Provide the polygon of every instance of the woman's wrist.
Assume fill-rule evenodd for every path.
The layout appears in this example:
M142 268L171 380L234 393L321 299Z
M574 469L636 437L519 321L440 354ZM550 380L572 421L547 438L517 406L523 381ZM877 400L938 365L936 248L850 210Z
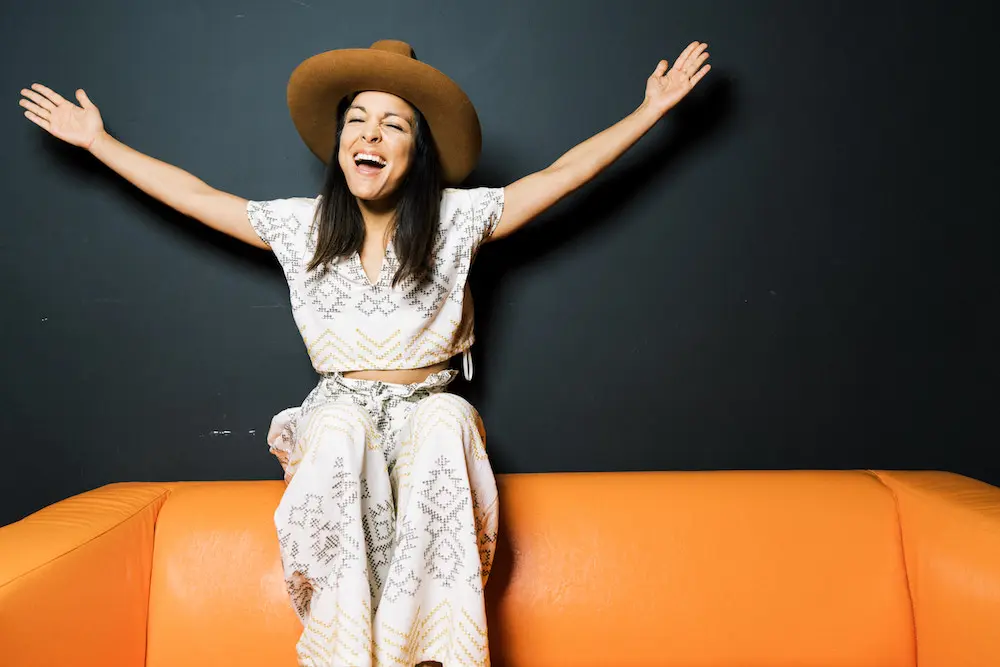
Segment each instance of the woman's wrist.
M103 129L101 129L90 143L87 149L90 153L99 158L98 153L109 140L112 139L108 133Z

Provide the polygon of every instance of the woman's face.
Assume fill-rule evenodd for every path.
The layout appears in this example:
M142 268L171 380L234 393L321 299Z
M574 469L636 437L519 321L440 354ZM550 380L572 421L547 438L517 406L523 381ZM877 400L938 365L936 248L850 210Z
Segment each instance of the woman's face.
M351 193L360 200L373 201L385 198L393 194L405 177L411 164L415 138L415 123L413 107L400 97L385 92L367 91L357 95L346 112L339 147L338 160Z

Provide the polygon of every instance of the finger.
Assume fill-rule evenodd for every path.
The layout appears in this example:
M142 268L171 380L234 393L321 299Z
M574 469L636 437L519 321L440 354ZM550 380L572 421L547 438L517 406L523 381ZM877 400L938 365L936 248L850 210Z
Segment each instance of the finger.
M691 61L707 48L707 43L703 43L696 41L687 46L680 59L679 57L675 66L682 70L688 67Z
M20 93L41 107L50 111L56 108L54 104L42 95L34 91L26 89L22 89Z
M86 109L91 109L96 107L89 98L86 93L83 89L78 89L76 92L76 97L82 107Z
M26 99L22 99L18 102L21 106L39 117L47 120L49 118L50 114L49 110L45 109L31 101Z
M700 56L690 59L688 65L685 69L686 72L692 72L698 69L708 59L710 54L706 52L702 52Z
M687 59L694 50L701 43L696 41L689 44L681 53L676 60L674 67L677 68L682 68L685 64Z
M48 121L36 115L30 111L25 111L24 115L31 121L37 125L41 127L47 131L50 129Z
M698 71L695 75L690 78L690 83L692 87L698 83L711 69L711 65L705 65L702 69Z
M654 71L652 76L657 77L663 76L667 70L669 66L668 60L661 60L658 64Z
M66 102L65 98L42 84L34 83L31 88L39 92L45 96L57 106Z

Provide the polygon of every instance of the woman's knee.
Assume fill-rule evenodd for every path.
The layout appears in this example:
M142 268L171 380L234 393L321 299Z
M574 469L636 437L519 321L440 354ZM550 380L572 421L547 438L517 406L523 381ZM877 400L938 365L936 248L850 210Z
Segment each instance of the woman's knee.
M428 397L420 401L412 414L411 435L416 452L425 452L447 450L458 450L468 455L485 456L484 441L485 433L480 415L472 405L462 397L453 394L442 392Z
M374 428L370 415L362 408L353 404L333 404L318 406L307 413L299 420L296 436L296 447L303 453L330 448L343 451L348 450L362 453L371 438Z

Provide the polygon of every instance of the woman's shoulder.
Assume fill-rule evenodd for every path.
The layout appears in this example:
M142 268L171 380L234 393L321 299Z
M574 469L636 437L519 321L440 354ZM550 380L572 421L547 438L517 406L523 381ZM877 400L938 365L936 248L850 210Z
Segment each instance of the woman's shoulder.
M289 217L311 219L320 200L319 196L314 197L302 196L292 196L287 198L252 200L248 201L248 209L251 215L255 213L262 214L268 214L279 217Z
M447 187L442 190L442 213L459 209L473 210L480 207L486 202L498 199L502 200L504 188L483 186L467 188Z
M460 231L458 237L472 244L473 252L495 229L503 212L504 202L504 187L483 187L469 188L444 188L441 206L441 227L447 234L452 230Z
M281 205L289 209L298 210L310 210L315 209L321 200L321 195L311 197L307 196L292 196L272 201L281 202Z

